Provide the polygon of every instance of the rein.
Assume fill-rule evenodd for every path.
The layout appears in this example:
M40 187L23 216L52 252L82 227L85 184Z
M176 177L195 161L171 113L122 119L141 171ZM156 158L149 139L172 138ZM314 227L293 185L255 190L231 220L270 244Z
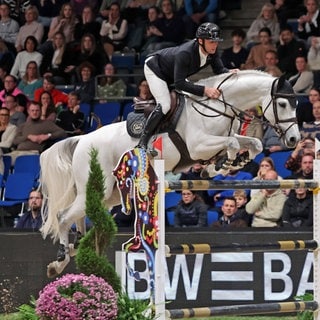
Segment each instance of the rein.
M263 117L266 112L268 108L272 105L275 117L275 125L273 125L267 121L263 120L258 117L250 115L244 111L227 102L226 102L223 91L221 90L222 99L217 98L216 100L223 103L225 111L220 111L204 103L204 101L210 100L209 98L205 98L205 100L198 100L188 95L184 94L187 98L194 102L190 104L196 112L205 117L216 117L220 115L229 118L231 122L229 133L230 136L232 126L235 119L241 120L240 113L244 114L253 120L254 118L262 124L272 127L281 139L285 135L288 130L296 123L296 118L292 118L284 119L283 120L279 119L276 101L276 99L280 97L287 98L293 98L296 96L293 94L279 93L275 92L275 87L276 81L280 79L278 78L273 81L271 91L271 98L263 113ZM206 114L201 111L196 107L194 103L198 104L202 106L206 109L216 112L218 115L211 115ZM291 122L293 123L284 131L277 124ZM221 88L222 84L232 77L236 73L231 73L218 85L217 89ZM227 107L229 107L233 113L233 115L226 114Z

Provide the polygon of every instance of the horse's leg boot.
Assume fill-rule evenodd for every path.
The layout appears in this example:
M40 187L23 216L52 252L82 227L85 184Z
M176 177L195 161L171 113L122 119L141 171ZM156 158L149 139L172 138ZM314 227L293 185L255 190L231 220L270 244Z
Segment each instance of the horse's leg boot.
M144 130L140 138L140 140L137 146L135 147L142 148L146 150L147 150L148 142L151 137L154 133L156 129L161 121L164 115L162 111L162 108L160 104L158 104L149 116L147 120L145 125ZM151 155L155 156L157 155L155 150L150 150Z

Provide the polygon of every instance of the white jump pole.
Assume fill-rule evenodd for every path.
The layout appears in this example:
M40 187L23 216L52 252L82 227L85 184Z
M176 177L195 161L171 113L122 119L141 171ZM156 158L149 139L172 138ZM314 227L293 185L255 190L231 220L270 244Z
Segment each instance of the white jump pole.
M319 187L314 190L313 199L313 239L320 242L320 198ZM313 289L314 301L320 302L320 262L319 249L315 249L313 255L314 259L313 264L313 271L314 269L313 278L314 284ZM314 161L313 175L313 179L320 182L320 155L317 154L320 149L320 143L317 138L315 141L315 155L316 157ZM320 320L320 313L318 309L314 313L314 320Z
M159 320L165 320L165 276L164 272L163 272L166 258L165 253L165 202L164 173L164 160L156 160L154 164L154 169L156 174L158 178L158 248L156 252L155 261L155 318Z

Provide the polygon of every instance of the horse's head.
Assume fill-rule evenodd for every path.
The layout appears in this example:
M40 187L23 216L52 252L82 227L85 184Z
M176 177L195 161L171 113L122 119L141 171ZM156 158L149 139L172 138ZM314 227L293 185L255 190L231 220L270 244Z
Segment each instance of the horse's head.
M297 143L300 139L300 135L297 124L296 117L296 108L297 102L295 94L293 89L291 85L283 76L279 78L274 80L272 85L271 94L271 100L266 102L267 104L264 110L264 115L271 124L280 137L283 138L284 142L287 147L291 148L295 147Z

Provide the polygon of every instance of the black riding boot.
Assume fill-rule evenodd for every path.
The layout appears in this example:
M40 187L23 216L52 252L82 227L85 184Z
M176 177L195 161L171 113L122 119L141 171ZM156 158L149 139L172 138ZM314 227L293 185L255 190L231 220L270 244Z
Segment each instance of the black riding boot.
M142 134L141 135L140 140L137 146L138 148L142 148L146 150L147 150L148 141L154 133L164 115L162 111L162 108L160 104L158 104L149 116L147 120Z

